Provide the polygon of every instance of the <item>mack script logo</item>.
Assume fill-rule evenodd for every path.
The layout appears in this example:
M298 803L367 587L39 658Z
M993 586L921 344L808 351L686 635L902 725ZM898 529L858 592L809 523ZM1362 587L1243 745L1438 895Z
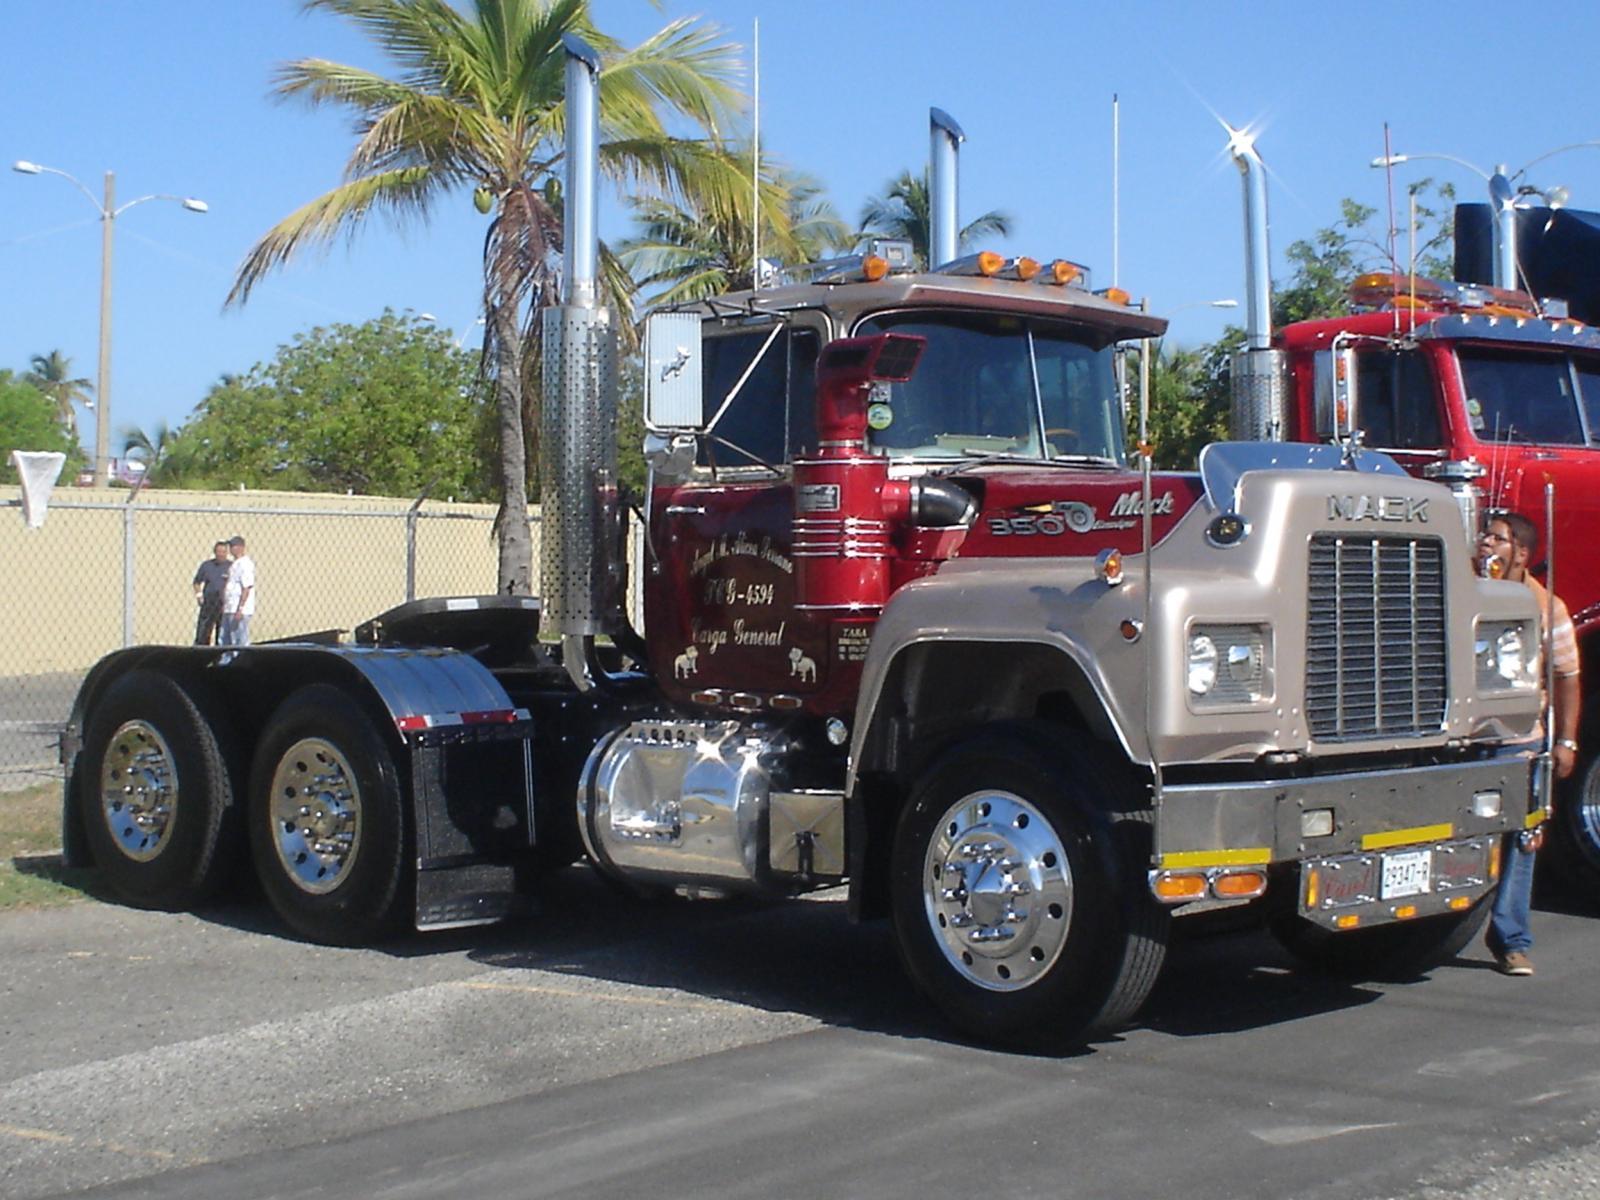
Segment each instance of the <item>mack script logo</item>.
M1328 520L1387 522L1394 523L1428 523L1428 498L1358 495L1330 495L1327 499Z
M1056 536L1068 532L1083 534L1098 531L1129 529L1136 524L1135 518L1142 515L1144 506L1140 491L1122 493L1114 502L1106 519L1099 518L1095 507L1082 501L1060 500L1027 508L1021 514L1010 517L990 517L989 524L993 536ZM1171 491L1151 498L1150 508L1152 516L1171 515L1175 510L1175 498Z

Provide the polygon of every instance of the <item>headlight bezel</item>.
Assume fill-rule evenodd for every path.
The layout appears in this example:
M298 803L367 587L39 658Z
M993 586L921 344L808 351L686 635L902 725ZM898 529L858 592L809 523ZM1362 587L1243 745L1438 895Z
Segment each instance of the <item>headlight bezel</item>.
M1190 621L1184 633L1182 668L1187 700L1191 709L1208 711L1255 709L1273 703L1275 688L1272 664L1272 626L1266 622L1212 621L1195 619Z
M1536 691L1540 684L1542 648L1535 634L1532 621L1481 617L1474 624L1473 640L1475 685L1478 692L1504 695Z

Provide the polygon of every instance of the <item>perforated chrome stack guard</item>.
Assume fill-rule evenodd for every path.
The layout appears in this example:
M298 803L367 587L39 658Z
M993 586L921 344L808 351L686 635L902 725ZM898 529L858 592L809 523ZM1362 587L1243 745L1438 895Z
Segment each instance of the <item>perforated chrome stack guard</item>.
M541 419L541 588L546 624L564 636L593 636L615 630L618 611L613 547L616 479L615 337L609 310L564 306L544 311L544 392Z

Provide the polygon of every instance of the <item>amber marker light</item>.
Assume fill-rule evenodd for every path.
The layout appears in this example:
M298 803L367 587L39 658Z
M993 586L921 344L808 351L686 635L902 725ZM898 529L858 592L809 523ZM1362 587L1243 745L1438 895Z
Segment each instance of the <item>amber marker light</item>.
M1320 872L1313 868L1307 872L1305 891L1305 904L1307 909L1314 910L1318 908L1321 897L1320 892Z
M1196 873L1162 872L1157 875L1151 884L1154 894L1163 901L1171 903L1202 899L1207 893L1207 880L1204 874Z
M1462 910L1468 908L1471 902L1471 898L1466 895L1461 895L1450 898L1446 905L1452 910Z
M1497 840L1491 844L1488 873L1491 882L1499 879L1501 868L1501 843Z
M1338 928L1343 929L1347 929L1356 928L1360 923L1360 917L1355 914L1347 914L1335 917L1335 923Z
M880 281L888 275L890 266L888 260L882 257L874 255L868 255L863 260L861 269L863 278L867 281L872 282Z
M993 251L981 251L977 256L977 267L980 274L991 277L997 275L1004 268L1005 260L1003 256Z
M1409 905L1403 905L1394 909L1394 915L1397 919L1404 920L1412 918L1417 915L1418 910L1416 905L1413 904Z
M1026 256L1020 256L1014 261L1013 268L1018 278L1023 281L1031 281L1041 272L1041 265L1038 261Z
M1056 259L1049 264L1042 276L1042 281L1059 286L1071 285L1082 276L1082 269L1076 264L1064 259Z
M1217 899L1251 899L1261 896L1266 891L1268 883L1266 872L1258 870L1231 871L1218 874L1212 883L1212 890Z
M1116 287L1110 287L1095 293L1102 298L1114 304L1126 307L1131 304L1131 296L1126 290Z

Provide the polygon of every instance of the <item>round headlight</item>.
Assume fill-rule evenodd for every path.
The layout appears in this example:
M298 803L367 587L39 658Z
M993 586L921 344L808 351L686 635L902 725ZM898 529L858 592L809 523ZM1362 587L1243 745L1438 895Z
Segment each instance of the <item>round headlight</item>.
M1524 672L1524 648L1520 630L1514 627L1503 631L1496 640L1497 668L1499 675L1510 683L1520 679Z
M1189 644L1188 663L1188 687L1192 693L1203 696L1209 692L1216 683L1218 656L1216 645L1209 636L1202 634L1192 637Z

